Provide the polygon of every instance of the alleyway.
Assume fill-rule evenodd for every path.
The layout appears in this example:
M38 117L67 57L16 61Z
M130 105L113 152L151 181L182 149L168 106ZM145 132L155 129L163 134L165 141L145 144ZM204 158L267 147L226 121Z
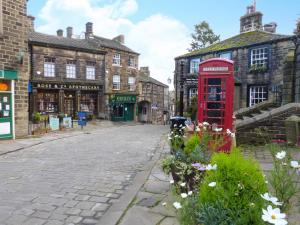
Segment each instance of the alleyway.
M136 174L144 168L155 153L162 136L168 130L167 126L137 125L133 126L124 126L98 129L54 141L44 143L15 152L0 156L0 225L43 225L78 224L96 224L112 205L117 203L124 192L132 187L132 182Z

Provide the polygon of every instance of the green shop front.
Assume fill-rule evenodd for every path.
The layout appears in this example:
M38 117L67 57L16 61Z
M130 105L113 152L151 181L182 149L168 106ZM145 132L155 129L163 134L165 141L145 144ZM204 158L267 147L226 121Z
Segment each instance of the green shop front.
M111 120L114 121L134 121L135 117L136 105L136 95L122 94L115 94L110 97L110 102Z
M0 70L0 140L3 139L11 139L15 137L15 133L14 114L14 82L17 78L17 71Z

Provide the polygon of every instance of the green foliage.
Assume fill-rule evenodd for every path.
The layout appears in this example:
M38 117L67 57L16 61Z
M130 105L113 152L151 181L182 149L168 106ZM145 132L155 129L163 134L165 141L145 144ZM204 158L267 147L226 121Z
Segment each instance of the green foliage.
M175 163L175 158L172 154L172 156L169 156L162 160L162 168L165 173L168 174L171 172L172 167Z
M33 115L33 121L36 123L40 122L42 120L42 116L41 113L37 112L36 111Z
M244 158L238 149L234 149L230 154L220 153L215 153L212 158L212 164L217 164L218 167L216 171L208 171L200 187L200 194L199 196L200 204L214 204L218 201L223 201L225 208L230 210L235 213L232 216L232 221L238 225L250 224L261 225L261 210L264 205L264 201L260 195L268 191L266 185L263 175L257 162L249 158ZM211 188L208 184L212 182L216 182L216 186Z
M254 74L260 74L264 73L268 71L268 68L266 66L252 65L249 70L249 73Z
M199 212L199 206L197 197L193 196L190 196L182 201L182 208L180 211L179 216L179 220L181 225L196 225L197 223L197 216Z
M291 200L298 192L299 194L299 189L296 182L298 179L297 173L295 169L290 166L291 157L289 153L289 152L286 151L287 156L282 159L278 159L276 158L276 154L281 151L280 147L278 145L272 144L273 145L269 145L269 148L273 158L273 170L271 171L270 182L273 188L275 196L279 199L280 202L284 202L280 208L284 211L290 210L289 209L291 205Z
M200 145L200 138L198 134L197 133L193 135L192 135L185 144L184 151L184 153L189 155L190 154Z
M220 41L220 35L215 35L213 31L210 27L208 23L205 21L200 22L202 23L197 24L194 26L195 30L193 34L191 35L193 40L192 39L191 48L187 50L191 52L192 51L207 47L207 46L217 42Z
M209 204L205 203L201 205L199 210L196 215L197 224L210 225L234 225L236 224L232 221L231 217L233 213L231 210L225 207L223 202L219 201L212 203Z
M195 121L197 116L198 106L197 98L196 96L192 98L191 101L190 105L188 106L186 114L187 114L187 117L190 117L192 121Z

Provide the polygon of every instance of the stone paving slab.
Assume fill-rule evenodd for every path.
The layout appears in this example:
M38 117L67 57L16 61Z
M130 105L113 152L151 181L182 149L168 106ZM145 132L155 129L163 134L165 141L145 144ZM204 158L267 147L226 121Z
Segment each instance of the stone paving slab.
M104 129L96 129L89 132L89 134L81 133L53 141L49 141L14 152L0 156L0 225L6 225L73 224L96 224L108 213L112 206L122 199L127 191L134 189L133 182L139 172L144 171L145 167L153 157L163 134L167 132L167 128L162 126L144 125L137 125L133 126L121 126ZM21 142L36 143L36 140L25 139ZM53 140L48 135L47 140ZM128 200L126 206L132 201ZM146 180L145 175L141 179Z

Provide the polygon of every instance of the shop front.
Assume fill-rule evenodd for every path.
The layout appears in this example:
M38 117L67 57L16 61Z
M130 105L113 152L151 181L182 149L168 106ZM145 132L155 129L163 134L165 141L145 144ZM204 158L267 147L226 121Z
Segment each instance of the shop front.
M15 71L0 70L0 139L11 139L15 137L15 133L14 108L14 80L17 79L17 72Z
M30 104L32 109L31 113L38 112L45 115L54 115L63 114L69 117L76 118L79 111L87 112L88 118L98 118L100 111L100 105L101 105L103 89L101 85L87 84L83 85L79 84L64 84L52 83L36 82L32 82L32 95Z
M136 95L116 94L112 96L111 96L110 100L111 118L112 121L134 121L135 117Z

